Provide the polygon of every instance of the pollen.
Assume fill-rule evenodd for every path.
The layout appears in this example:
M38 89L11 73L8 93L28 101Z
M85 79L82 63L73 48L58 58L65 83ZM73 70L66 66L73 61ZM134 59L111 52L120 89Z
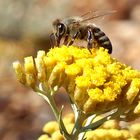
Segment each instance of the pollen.
M81 71L82 70L81 67L80 67L75 63L74 63L70 65L67 65L65 69L65 73L69 76L74 76L75 74L75 76L79 74Z
M103 102L105 99L104 95L101 89L97 88L93 89L90 89L88 92L88 94L93 101Z
M76 76L76 81L75 82L78 87L83 88L88 88L91 84L90 77L82 76L78 76L77 78Z

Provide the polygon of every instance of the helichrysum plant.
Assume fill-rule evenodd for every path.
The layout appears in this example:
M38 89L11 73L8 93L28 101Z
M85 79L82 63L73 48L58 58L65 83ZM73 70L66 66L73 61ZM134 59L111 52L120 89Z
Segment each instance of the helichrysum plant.
M75 46L68 46L70 47L64 46L52 48L47 54L45 51L38 51L36 59L31 56L24 59L24 66L18 61L13 63L14 68L18 79L21 83L31 88L41 96L48 102L54 113L57 122L49 122L44 126L43 131L49 134L43 135L37 140L83 140L85 139L90 140L103 139L104 136L109 140L113 139L118 140L112 133L116 133L116 137L120 136L122 139L126 139L130 138L133 140L134 137L128 136L130 132L124 130L120 131L116 127L106 131L107 130L99 127L105 122L112 119L116 119L118 121L131 121L139 117L140 113L140 72L127 65L123 64L114 58L112 58L104 48L100 47L97 49L93 48L90 53L89 50L85 48L79 48ZM54 99L55 94L56 94L60 87L64 87L67 92L74 115L73 119L68 117L69 124L66 122L66 118L62 119L62 115L64 106L59 110ZM95 119L99 116L102 116L97 119ZM95 135L101 136L99 137Z

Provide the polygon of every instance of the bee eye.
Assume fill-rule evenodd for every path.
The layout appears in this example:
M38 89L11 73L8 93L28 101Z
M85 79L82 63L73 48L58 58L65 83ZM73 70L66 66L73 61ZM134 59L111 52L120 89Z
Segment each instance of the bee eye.
M61 23L57 25L57 30L59 35L63 35L65 32L65 28L64 24Z

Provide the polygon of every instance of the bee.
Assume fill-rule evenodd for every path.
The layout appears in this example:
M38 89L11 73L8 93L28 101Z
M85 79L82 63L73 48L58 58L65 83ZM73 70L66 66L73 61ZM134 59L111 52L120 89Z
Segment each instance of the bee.
M96 12L92 11L90 11L80 16L71 17L64 19L56 19L53 23L53 28L54 32L50 35L51 42L54 37L56 47L57 46L59 46L61 39L64 38L64 40L63 44L69 46L73 44L76 38L77 39L83 40L87 41L87 49L91 52L92 47L95 43L104 48L107 49L109 54L113 53L112 52L112 45L110 40L106 35L101 29L91 22L88 22L96 18L101 17L114 13L114 11L108 11L101 13ZM88 17L87 17L88 15L92 15ZM94 45L94 46L98 46L96 45Z

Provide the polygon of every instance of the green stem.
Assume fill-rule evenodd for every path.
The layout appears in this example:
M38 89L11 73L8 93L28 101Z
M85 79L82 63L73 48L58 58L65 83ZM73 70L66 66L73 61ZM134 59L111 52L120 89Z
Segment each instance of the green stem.
M58 110L53 97L53 94L49 93L48 93L45 91L43 91L36 87L35 91L36 90L37 93L38 91L38 94L46 100L49 104L54 114L56 119L59 124L60 130L61 131L63 136L68 140L72 140L70 138L70 136L67 131L61 117L61 115Z
M71 134L72 136L72 140L78 140L78 137L81 132L82 126L83 123L86 118L86 115L82 113L83 112L79 110L78 113L78 115L74 126L73 130Z
M38 94L46 100L49 104L57 120L59 119L58 115L59 117L59 113L54 102L54 100L53 100L51 95L48 95L50 94L46 92L41 90L38 88L36 88L36 92L38 92Z
M72 131L70 135L71 135L71 140L78 140L78 137L81 132L79 131L82 129L82 125L87 116L85 116L87 115L83 113L82 110L79 109L74 102L70 96L69 97L71 106L75 116L75 123Z
M87 126L92 123L93 119L98 115L93 114L95 115L91 115L90 118L89 116L86 122L85 126ZM79 136L78 140L83 140L86 133L87 132L83 132L79 134Z
M83 127L81 131L84 132L91 130L94 130L101 126L102 124L110 119L114 119L120 116L121 113L119 109L118 111L114 112L111 114L110 114L103 118L99 120L94 123L90 124L87 126Z

